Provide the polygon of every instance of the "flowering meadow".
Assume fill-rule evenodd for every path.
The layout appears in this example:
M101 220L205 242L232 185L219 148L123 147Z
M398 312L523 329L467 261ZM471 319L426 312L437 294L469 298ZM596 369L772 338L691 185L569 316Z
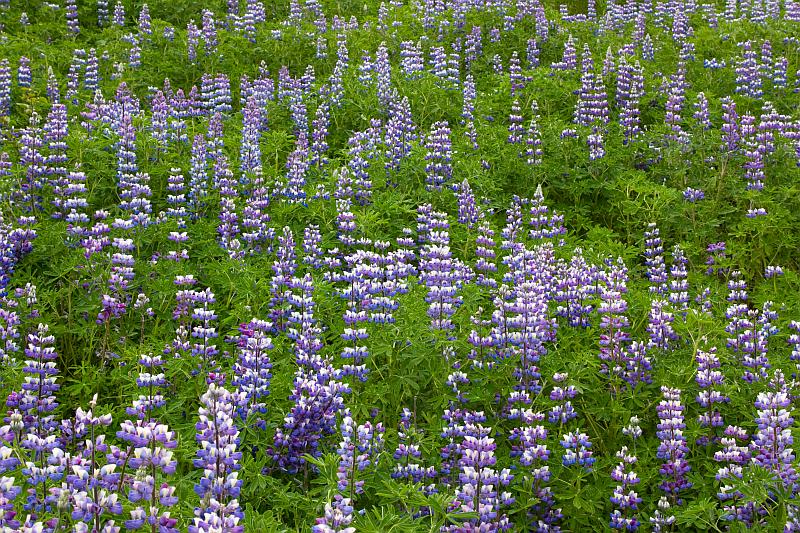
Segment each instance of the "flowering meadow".
M0 0L0 396L5 405L0 426L0 532L313 533L680 531L800 531L800 497L794 404L800 392L800 0L574 0L564 5L538 0Z

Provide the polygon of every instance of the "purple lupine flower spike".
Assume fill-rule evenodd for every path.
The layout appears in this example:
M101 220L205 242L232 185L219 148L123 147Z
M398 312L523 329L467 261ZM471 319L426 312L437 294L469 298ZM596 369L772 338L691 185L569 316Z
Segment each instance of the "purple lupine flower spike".
M203 471L203 475L195 486L195 491L200 498L200 504L195 509L193 522L188 528L189 533L210 533L214 531L226 531L232 533L243 533L244 512L238 503L242 482L238 477L242 452L237 450L239 443L239 431L233 420L234 410L238 400L228 390L211 382L207 390L200 399L199 420L195 426L197 431L196 438L200 447L193 465Z
M685 425L683 412L685 408L680 401L681 390L662 386L663 399L656 408L659 420L657 435L661 442L658 449L657 457L665 461L662 465L660 471L664 479L659 487L665 492L671 505L682 505L680 493L689 489L693 484L686 478L691 468L686 460L689 451L684 434Z

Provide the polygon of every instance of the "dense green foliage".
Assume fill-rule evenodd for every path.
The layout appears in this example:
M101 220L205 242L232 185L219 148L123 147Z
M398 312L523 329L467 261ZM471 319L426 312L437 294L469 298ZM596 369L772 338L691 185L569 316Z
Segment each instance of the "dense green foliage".
M486 415L482 423L495 442L496 470L511 469L510 502L497 508L515 531L534 531L542 507L529 465L520 464L509 438L525 422L508 416L509 398L520 383L520 344L516 341L475 354L470 335L478 318L490 321L501 293L468 277L459 281L451 331L432 328L424 269L420 205L448 215L448 253L474 271L479 227L458 220L465 179L488 226L495 231L498 272L489 275L510 290L507 302L519 303L530 283L544 291L544 327L536 332L538 374L529 406L547 432L549 485L565 531L607 531L615 482L610 476L623 445L635 452L641 528L649 530L663 492L657 411L663 386L681 389L690 486L670 501L675 531L776 530L791 526L797 483L785 483L770 469L749 459L734 486L755 511L753 520L730 521L721 502L718 453L725 425L741 426L756 457L758 393L780 390L797 393L789 322L799 320L800 162L800 23L788 16L791 2L779 6L778 18L754 16L747 3L728 21L723 6L676 2L646 12L646 32L656 51L649 61L635 37L636 13L651 2L630 2L616 23L603 16L608 6L597 5L597 20L563 20L557 6L546 4L547 38L533 15L513 17L530 2L477 2L456 25L457 2L386 2L387 24L378 19L379 2L319 1L329 27L320 33L311 2L300 2L299 18L292 15L293 2L262 1L267 20L255 24L254 43L232 25L226 1L149 0L152 33L144 36L138 22L144 2L124 0L125 25L97 24L97 1L78 0L78 33L69 30L62 5L12 0L0 10L0 55L13 69L9 114L1 117L2 146L10 164L0 180L4 247L12 228L29 227L36 235L30 251L3 264L3 310L18 312L18 350L5 349L0 383L3 397L20 392L26 375L25 336L44 323L55 338L58 381L56 420L68 420L97 397L95 412L113 415L106 440L120 444L116 431L139 392L140 356L163 353L176 337L176 276L194 275L196 289L214 292L216 377L186 349L180 358L165 354L166 403L151 415L176 433L176 473L166 476L180 500L170 513L186 531L201 501L194 489L204 472L196 467L198 406L211 380L233 392L243 324L270 316L283 227L296 241L297 279L311 274L321 356L336 369L353 361L344 359L347 309L368 312L341 295L350 282L342 274L358 251L410 250L412 271L391 322L365 321L367 380L338 376L352 388L342 399L356 424L383 424L386 442L362 473L363 493L345 491L356 511L352 526L358 532L429 531L481 520L456 500L459 482L437 476L417 485L392 476L403 408L411 410L423 464L441 470L441 449L464 438L444 435L443 412L457 407ZM150 224L110 230L109 238L132 238L133 276L124 313L108 320L99 317L114 265L109 243L93 256L56 214L57 182L52 173L32 181L25 136L45 135L38 149L44 159L57 153L45 137L54 99L47 91L54 78L68 113L66 161L43 164L86 174L86 214L108 210L107 224L127 217L119 180L120 126L87 116L96 95L85 87L85 59L76 92L68 87L76 49L97 51L100 93L106 102L127 98L122 81L142 108L126 117L134 129L136 170L149 177ZM239 430L242 523L247 531L308 531L337 495L341 412L301 472L289 472L272 460L276 434L295 404L298 335L271 329L271 380L265 414L233 419ZM210 111L185 119L186 141L154 139L152 99L168 78L172 91L185 91L222 72L231 82L230 110L221 112L224 150L235 178L233 200L239 224L259 183L268 191L269 241L236 257L220 243L221 190L209 155L207 197L182 229L175 217L167 216L171 168L192 175L192 139L208 134ZM240 172L244 107L241 77L278 80L284 67L294 80L313 72L302 94L309 137L300 136L289 97L271 97L260 112L269 126L258 134L260 158L256 172ZM613 298L626 302L629 338L620 341L620 354L632 355L631 338L645 345L652 378L628 385L617 370L602 372L600 336L610 333L597 309ZM310 165L303 174L304 198L285 193L294 151L312 139L316 109L328 102L339 39L350 49L341 102L330 108L325 165ZM582 44L588 44L607 94L611 121L596 121L606 154L591 161L586 139L594 126L573 124L581 86ZM788 83L765 82L760 98L739 94L736 70L746 40L758 51L768 39L774 58L786 58ZM341 169L353 167L355 132L374 136L364 154L372 192L368 201L351 203L356 243L348 246L341 228ZM671 282L681 279L672 251L678 244L688 258L688 311L657 289L646 254L645 232L658 228ZM728 400L718 407L726 424L711 429L700 424L696 356L716 346L724 381L717 387ZM641 130L634 140L626 143L616 79L624 47L642 67ZM599 273L587 283L588 326L574 328L557 312L570 261L581 255ZM443 120L450 125L452 176L440 190L430 190L428 133ZM417 139L390 170L386 126L401 99L409 102ZM528 163L524 143L508 143L511 108L516 100L526 130L537 102L542 163ZM71 530L79 520L56 506L23 510L27 487L21 467L3 472L25 488L14 504L21 522L59 519L57 530ZM771 109L785 118L771 131L774 147L764 158L764 190L747 190L747 169ZM562 464L562 436L578 429L589 436L595 461L590 470ZM555 374L567 372L577 418L559 424L548 421ZM754 122L736 150L725 149L722 100L732 96L740 119L749 115ZM563 215L564 235L533 238L529 199L540 202L542 193L548 217ZM206 9L215 17L218 43L207 53L201 38L194 61L188 53L187 23L201 24ZM462 50L454 83L431 72L430 50L441 45L451 55L456 43ZM391 65L392 106L378 96L376 53L383 42ZM671 88L683 68L685 88L678 111L681 142L664 118ZM403 41L420 42L425 70L411 80L400 65ZM313 266L302 246L305 229L318 226L323 254L339 264ZM653 340L653 303L662 301L675 335L662 346ZM468 74L474 78L476 149L469 138L462 91ZM745 324L731 334L731 286L746 285ZM746 337L764 351L754 380L743 380ZM473 27L482 27L482 51L468 64L463 47ZM569 37L579 46L577 68L556 70ZM0 435L20 458L25 429L6 428ZM134 507L124 475L120 484L121 527ZM17 83L19 57L29 57L33 80L28 88ZM522 88L512 89L508 67L515 52L521 61ZM709 100L709 128L693 116L700 92ZM611 283L619 257L627 267L626 292ZM516 244L534 257L521 275L514 261ZM726 248L707 274L708 246L720 241ZM634 441L621 431L638 415L643 435ZM524 210L516 236L508 237L515 204ZM333 29L334 16L357 19L357 28ZM369 81L359 80L363 53L373 62ZM538 67L527 60L528 39L538 42ZM426 28L423 5L443 7ZM141 65L130 65L131 43L141 47ZM66 452L77 454L80 447L57 431ZM673 18L686 21L692 31L677 37ZM172 262L166 254L185 248L189 259ZM703 191L703 200L687 201L686 188ZM3 315L3 340L11 339L11 324ZM568 13L586 13L587 5L567 5ZM317 54L318 37L327 43L327 57ZM188 232L185 242L175 243L170 232ZM133 306L139 293L149 302ZM766 215L745 216L760 207ZM727 65L710 69L710 59Z

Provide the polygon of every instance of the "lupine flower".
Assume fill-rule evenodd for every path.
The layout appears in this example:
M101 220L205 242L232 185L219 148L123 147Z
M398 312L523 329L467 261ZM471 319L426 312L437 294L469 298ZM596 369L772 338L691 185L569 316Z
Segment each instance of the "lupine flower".
M600 287L601 305L597 308L601 318L600 326L603 331L600 337L600 346L601 372L612 377L622 373L625 346L630 339L630 337L626 330L629 325L629 321L626 315L627 303L624 296L627 292L627 269L620 258L616 263L606 262L607 270L601 274L600 280L604 282Z
M527 130L525 140L526 149L525 154L527 164L536 166L541 164L543 155L541 135L539 128L539 119L538 104L535 99L531 105L531 109L532 117Z
M524 76L523 77L518 51L513 50L509 63L509 77L511 84L511 93L512 97L516 97L525 87L526 79Z
M307 195L305 191L306 181L306 175L310 165L306 134L302 131L299 135L295 148L289 155L286 165L287 171L286 182L286 186L282 192L287 199L289 203L299 203L305 205Z
M797 473L793 463L795 457L792 449L793 439L790 428L794 420L787 409L791 404L791 399L784 385L782 389L759 393L755 405L758 411L756 421L758 429L750 445L753 464L762 467L775 475L775 479L790 489L797 484ZM776 370L776 377L781 378L780 372Z
M522 142L523 138L522 134L524 130L522 124L523 118L521 114L520 115L521 110L518 99L512 102L511 112L509 119L509 125L508 129L509 133L507 140L508 144L518 144Z
M672 526L675 522L676 518L674 515L669 514L672 506L666 497L662 496L658 502L658 507L654 514L650 519L651 524L654 532L659 533L671 530Z
M174 474L177 462L173 457L173 450L177 445L174 432L170 431L167 426L154 420L140 418L134 422L127 420L121 424L117 437L126 442L127 446L123 447L111 446L107 456L109 464L113 464L120 469L120 477L128 487L128 499L134 506L130 511L130 518L124 522L127 530L140 530L145 524L152 525L158 524L159 530L165 533L178 533L177 522L166 509L177 504L177 497L173 496L176 488L163 481L159 486L158 475L167 476ZM130 468L137 475L126 477L126 468Z
M260 125L261 119L261 112L255 97L251 95L246 101L246 105L242 110L242 119L243 123L242 132L242 140L240 152L240 169L242 173L257 173L261 171L261 153L259 144L261 135Z
M292 474L302 470L308 473L309 466L303 455L320 456L320 439L335 432L335 417L343 407L343 394L350 392L349 386L339 382L340 372L334 370L329 361L318 354L323 345L319 337L321 331L314 318L313 281L310 274L301 279L292 279L292 286L300 289L299 294L289 296L296 310L290 316L292 327L288 333L295 341L295 355L298 366L290 399L294 401L293 407L284 419L284 425L277 429L273 440L274 444L270 452L276 467Z
M349 498L345 498L338 494L334 498L334 502L325 504L325 516L317 519L316 523L312 528L312 533L356 533L356 527L349 527L354 518L354 511Z
M531 517L540 523L550 527L557 528L557 523L562 517L561 510L555 507L556 502L551 487L547 484L551 478L551 473L547 464L550 454L546 444L548 432L542 425L533 425L534 420L529 420L527 425L513 429L509 439L512 443L511 457L519 457L519 462L532 479L534 494L540 501L531 508Z
M686 82L686 65L680 61L675 74L671 76L667 88L667 100L665 106L665 123L670 129L672 133L667 135L667 139L683 144L688 144L690 140L688 134L681 125L682 119L681 115L685 101L685 95L688 84Z
M96 530L115 531L115 521L108 515L120 515L123 509L116 490L119 485L120 478L113 463L102 464L98 457L108 450L104 435L96 433L100 428L109 426L113 420L110 414L98 416L94 414L97 398L95 394L88 411L78 408L74 420L64 421L74 428L83 428L79 433L72 432L75 439L80 435L86 438L83 449L73 457L66 456L64 459L71 464L71 471L65 476L69 489L61 489L62 494L68 490L69 496L73 503L71 519L81 521L76 524L76 531L90 523Z
M597 267L587 263L580 248L576 248L568 266L563 264L558 278L554 299L558 304L556 315L567 318L569 326L578 327L586 327L590 326L589 315L595 307L590 302L590 297L595 291L595 284L597 277Z
M349 158L348 165L353 182L355 186L355 198L360 205L368 205L372 197L372 180L369 173L370 164L369 160L373 158L372 152L376 140L369 130L361 132L357 132L348 139L348 144L349 148L348 153Z
M649 288L651 293L660 294L665 294L667 289L667 274L664 262L662 239L661 241L659 230L655 223L649 223L644 235L645 241L645 264L647 267L647 271L646 275L651 284Z
M466 178L462 183L457 193L458 201L458 219L459 223L466 225L469 229L473 229L480 220L482 214L476 205L475 198L470 187L469 183Z
M212 56L217 54L218 39L216 25L213 12L207 9L202 11L202 32L205 51L207 56Z
M270 195L261 176L257 176L252 182L252 191L246 199L245 205L242 211L241 225L242 229L241 238L246 244L248 254L255 254L267 248L269 243L274 239L275 230L268 225L271 219L268 211L271 199Z
M407 80L415 80L420 78L424 69L424 65L419 44L416 44L412 41L404 41L400 43L400 67Z
M150 13L148 4L144 3L142 6L139 14L138 23L138 29L141 34L146 35L151 35L152 31Z
M570 34L565 42L562 61L551 64L551 68L555 70L563 70L565 71L577 69L577 52L575 40L571 34ZM537 31L538 29L538 21L537 23Z
M190 318L197 324L192 327L191 337L197 340L192 345L191 355L196 358L198 370L205 373L215 370L216 364L215 357L219 353L212 341L218 334L213 324L218 317L209 306L216 302L214 293L208 288L203 291L194 291L191 298L192 303L199 306L194 308Z
M231 259L241 260L245 254L239 237L240 230L239 217L237 213L236 200L239 196L237 185L232 172L228 166L227 156L220 155L214 165L214 180L220 194L220 213L219 217L220 223L217 229L220 239L220 247L226 251Z
M31 78L30 59L25 56L21 56L19 60L19 64L17 74L17 82L19 87L30 87L32 79ZM11 96L9 95L5 98L7 102L7 98Z
M304 230L302 247L304 252L303 263L308 265L315 269L321 268L323 252L320 246L322 238L318 225L309 225Z
M577 417L577 413L572 405L572 401L578 393L577 389L573 385L561 386L561 383L569 377L565 373L554 375L553 379L556 383L549 395L549 399L557 403L548 411L548 421L552 424L566 425L569 421Z
M565 450L562 456L562 464L568 467L577 464L581 466L587 471L591 471L593 465L596 460L593 456L591 449L592 445L587 434L577 431L567 433L561 437L560 443Z
M730 304L725 312L729 322L724 330L731 336L727 338L727 345L733 353L739 355L745 368L742 378L749 383L760 380L766 377L766 371L763 365L769 363L764 356L763 360L757 352L756 334L754 321L755 311L751 310L747 302L748 298L746 282L741 278L741 272L733 271L728 282L729 293L727 298Z
M369 421L362 425L356 426L348 410L343 413L343 418L340 428L342 439L337 450L340 459L337 474L338 483L337 488L341 495L349 497L353 501L356 496L364 492L363 488L364 482L360 477L367 468L376 466L383 446L383 426L379 423L374 425Z
M414 416L409 409L403 408L398 426L398 446L392 458L397 461L390 476L394 479L404 479L414 483L418 483L434 478L436 474L435 467L426 468L416 461L420 461L422 457L418 441L422 435L422 430L412 423Z
M213 383L208 384L208 389L200 399L199 420L195 426L197 431L196 437L200 447L193 465L203 471L203 475L195 486L195 491L200 498L200 504L195 510L194 523L187 528L190 533L210 532L214 530L205 526L212 520L210 516L215 514L221 530L233 533L243 533L244 525L238 523L244 519L244 513L238 503L242 482L238 477L240 467L241 452L237 450L239 443L239 432L233 420L233 414L237 400L228 390Z
M722 517L726 520L735 520L750 524L752 520L754 511L754 504L745 500L742 492L729 484L733 482L740 482L743 476L744 466L751 462L751 454L747 445L739 445L748 441L748 434L744 429L730 425L725 428L724 435L719 439L723 449L714 453L714 460L725 465L719 467L715 477L720 483L719 491L717 497L722 502L725 513Z
M199 45L201 34L199 29L194 22L194 20L190 20L187 26L187 43L188 59L190 63L194 64L197 57L197 48Z
M465 62L467 67L481 56L483 51L482 38L482 28L479 26L472 26L471 30L466 34L464 49Z
M656 408L659 420L657 436L661 442L658 449L657 457L665 460L659 471L664 478L660 486L674 504L681 505L680 493L691 488L692 484L686 477L691 469L686 460L688 449L683 431L686 427L683 414L684 408L680 401L681 390L662 386L663 399Z
M384 139L387 160L385 166L387 173L397 171L403 159L407 157L411 151L413 141L417 139L416 129L414 124L409 101L407 97L403 97L403 99L392 103L389 110L389 118L386 124Z
M24 352L26 357L24 371L27 375L20 394L12 406L22 414L26 434L19 436L23 447L34 451L37 455L53 448L56 443L47 438L55 431L56 424L51 413L59 406L54 393L61 387L56 383L58 372L56 364L57 354L53 346L55 339L49 332L48 325L39 324L36 331L27 335L27 346Z
M496 287L497 283L492 274L497 271L497 267L495 263L496 259L494 232L487 221L483 220L478 227L478 234L476 238L476 249L475 254L477 258L475 265L475 269L477 273L476 283L481 286Z
M428 292L425 298L429 305L428 315L431 319L431 329L449 331L455 328L451 318L461 304L462 300L458 293L465 280L466 266L458 260L453 258L449 245L448 225L445 213L433 212L427 204L419 207L420 215L417 219L427 224L430 229L430 240L423 247L420 253L420 281L428 287Z
M719 264L726 259L726 243L723 242L708 244L707 251L709 254L705 264L709 266L706 271L706 275L721 274L727 273L729 269Z
M629 454L628 446L624 446L615 454L619 461L611 474L611 478L617 485L610 499L615 508L611 515L610 528L636 532L640 525L639 521L635 514L642 499L633 488L640 480L636 472L632 470L637 461L636 455Z
M787 340L787 343L792 347L790 358L794 363L797 371L791 375L796 381L798 373L800 373L800 324L796 321L791 321L788 326L792 331Z
M425 143L427 151L426 158L427 163L426 168L426 189L438 191L441 190L442 186L450 180L452 176L452 150L450 138L450 129L446 121L441 121L433 124Z
M694 111L693 117L704 130L707 130L711 128L708 106L708 100L703 92L697 93L697 100L694 105L695 113Z
M524 401L531 399L541 390L539 363L540 359L548 353L544 342L554 339L554 324L547 316L547 298L546 288L541 281L524 281L516 285L515 290L516 296L509 308L516 316L512 325L516 331L509 337L508 342L520 359L520 363L514 370L514 376L518 381L514 388ZM512 403L517 401L516 396L512 394Z
M378 100L385 109L388 109L391 104L398 96L396 89L392 86L391 77L391 66L389 60L389 56L388 49L384 41L378 47L376 54L375 65L377 92Z
M509 518L500 510L514 502L510 493L500 491L514 479L508 469L498 471L494 468L496 464L494 439L488 436L492 429L467 423L464 428L464 439L460 446L461 456L459 463L460 468L459 483L454 504L460 511L477 513L478 517L466 523L444 527L442 531L454 532L468 530L474 531L489 530L504 530L510 528Z
M651 303L647 328L650 338L648 344L648 349L669 350L671 344L678 339L678 335L676 334L672 325L674 321L674 315L667 310L668 306L667 302L659 298L654 298Z
M197 134L194 139L191 150L191 164L188 195L188 208L193 218L197 218L201 216L205 201L208 194L207 149L205 138L202 134Z
M688 187L684 190L683 195L685 200L691 203L695 203L699 201L704 199L705 197L704 191Z
M697 442L701 445L710 445L716 438L714 428L723 426L723 416L718 410L720 405L729 402L730 398L723 394L718 388L724 383L724 375L718 370L721 366L719 359L716 354L716 347L712 347L709 351L698 350L695 358L698 366L698 370L695 379L701 390L696 398L697 403L705 410L698 417L698 421L701 427L708 428L708 434L698 438Z
M721 100L722 109L723 113L722 118L723 123L721 127L723 144L724 143L723 147L730 156L738 149L741 138L739 122L739 116L737 112L735 101L729 97L723 97Z
M581 68L581 89L577 92L578 100L575 108L574 119L575 123L582 126L590 126L597 123L607 124L609 120L608 102L604 84L601 78L596 77L594 70L594 62L588 44L584 44Z
M272 265L273 275L270 292L271 292L269 319L277 331L283 331L286 326L286 320L289 311L285 307L288 302L289 292L289 285L297 267L296 262L295 242L291 229L287 226L280 237L276 260Z
M134 400L131 407L126 408L126 413L130 416L135 416L140 419L151 418L153 410L163 407L166 403L166 399L164 398L163 391L169 384L163 371L164 362L159 355L147 354L140 356L138 363L143 367L136 381L138 387L143 390L143 394L139 394L138 398Z
M312 122L312 142L310 150L311 154L309 164L315 166L319 169L328 163L328 159L326 153L329 147L327 142L328 128L330 120L330 105L324 102L317 107L314 120Z
M606 154L604 146L604 140L601 131L597 128L593 128L591 133L587 136L587 143L589 151L589 160L592 161L603 158Z
M463 87L462 124L466 125L465 133L471 144L474 150L478 148L477 137L477 131L475 125L475 119L474 115L475 109L475 103L477 96L477 92L474 80L472 74L468 74L464 82Z
M273 349L272 339L265 334L272 328L270 323L253 318L249 323L240 325L239 355L238 360L233 369L235 375L230 382L238 388L235 396L238 400L236 407L237 415L245 422L253 415L259 417L267 411L264 400L270 393L269 387L272 375L270 371L272 367L268 351ZM255 423L257 427L263 427L265 423L260 418L256 418Z
M11 72L8 59L3 58L0 62L0 115L5 116L10 116L12 104L12 94L11 90L12 86ZM30 72L26 61L25 66L27 73L23 70L23 65L20 66L20 75L29 87L30 83Z
M368 288L370 284L370 280L378 277L372 271L373 267L366 262L363 254L358 252L344 258L349 267L337 279L348 284L344 290L339 291L339 295L347 300L347 307L343 316L345 327L341 337L347 343L343 349L341 356L347 360L342 370L345 375L352 375L361 381L365 381L368 372L365 361L369 354L369 350L366 344L366 340L369 336L367 329L363 327L368 320L367 309L371 308L371 300Z
M761 98L763 94L762 85L762 80L759 71L758 59L756 53L753 49L751 41L747 41L743 43L739 43L742 49L742 54L736 66L736 84L735 93L742 94L757 99Z
M76 35L80 32L80 28L78 18L78 11L77 7L76 0L65 0L65 11L66 15L67 29L71 34Z

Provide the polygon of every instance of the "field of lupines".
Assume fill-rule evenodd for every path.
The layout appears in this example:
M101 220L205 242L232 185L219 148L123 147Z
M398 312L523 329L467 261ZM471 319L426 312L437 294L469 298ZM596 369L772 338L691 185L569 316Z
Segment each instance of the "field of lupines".
M653 1L555 4L538 0L149 0L0 0L0 391L7 407L0 428L0 532L261 532L724 531L800 531L800 488L793 407L800 392L800 4L797 0Z

